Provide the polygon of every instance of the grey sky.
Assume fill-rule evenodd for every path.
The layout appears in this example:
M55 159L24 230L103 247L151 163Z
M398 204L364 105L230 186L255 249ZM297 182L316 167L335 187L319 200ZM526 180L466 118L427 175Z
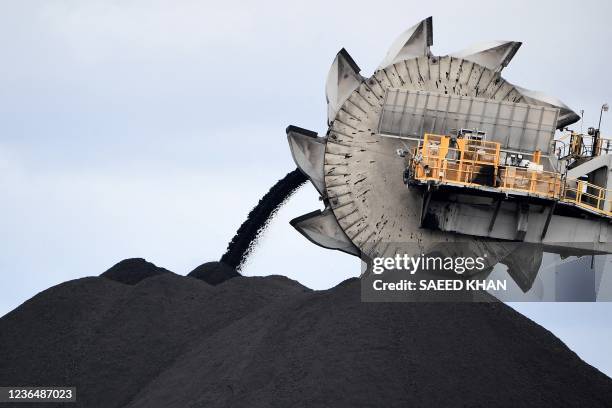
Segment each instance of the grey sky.
M98 274L125 257L142 257L183 275L204 261L217 259L248 211L273 182L293 168L283 129L290 124L325 132L324 82L330 62L341 47L346 47L366 75L370 75L397 34L427 16L434 16L434 53L442 55L482 41L501 39L525 42L503 76L516 84L556 95L576 110L585 109L587 125L596 122L600 104L612 96L609 16L612 8L607 2L515 1L494 2L378 1L374 2L284 1L86 1L0 1L0 192L0 316L43 289L71 278ZM358 260L313 246L288 226L289 219L321 207L312 186L304 187L276 217L245 270L246 274L285 274L313 288L327 288L359 272ZM552 305L522 304L519 309L557 334L589 362L611 375L612 305ZM604 118L603 132L611 130L612 118Z

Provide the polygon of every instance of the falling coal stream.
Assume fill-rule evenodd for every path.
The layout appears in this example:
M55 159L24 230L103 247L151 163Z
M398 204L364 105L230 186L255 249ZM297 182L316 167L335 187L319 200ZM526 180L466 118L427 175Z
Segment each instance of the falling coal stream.
M270 189L259 201L257 205L250 211L247 218L241 225L232 239L229 243L226 253L221 257L220 261L231 266L237 270L241 268L250 253L256 244L258 238L276 213L288 198L302 185L307 181L306 177L300 170L296 168L275 184Z

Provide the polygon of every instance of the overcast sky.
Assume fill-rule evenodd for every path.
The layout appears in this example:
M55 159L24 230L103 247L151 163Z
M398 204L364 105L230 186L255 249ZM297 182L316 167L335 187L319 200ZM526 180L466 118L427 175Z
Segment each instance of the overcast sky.
M610 3L598 1L480 1L347 1L256 1L0 1L0 316L45 288L72 278L99 274L121 259L139 256L182 275L204 262L218 259L250 209L275 181L294 168L283 131L289 123L324 133L326 113L324 83L329 66L340 47L345 47L362 68L362 74L369 77L398 33L431 14L434 18L434 54L443 55L486 40L515 40L525 42L503 76L518 85L556 95L576 110L585 109L586 124L595 124L601 104L612 97ZM272 223L244 271L248 275L285 274L315 289L327 288L360 272L357 259L311 245L288 225L289 219L321 207L314 189L308 185L298 192ZM523 305L517 308L555 333L590 363L612 375L612 304ZM612 117L604 117L603 133L612 128Z

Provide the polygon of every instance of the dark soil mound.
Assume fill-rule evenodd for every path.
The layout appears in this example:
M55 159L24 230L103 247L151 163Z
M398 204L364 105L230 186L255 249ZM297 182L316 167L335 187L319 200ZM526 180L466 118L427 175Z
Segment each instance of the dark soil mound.
M188 276L202 280L211 285L217 285L229 279L241 276L234 268L223 262L208 262L199 266L189 273Z
M612 380L582 361L552 334L503 304L395 303L361 303L359 280L349 280L327 291L311 291L293 281L280 277L251 278L237 277L215 287L199 280L165 273L130 286L100 278L87 278L68 282L41 293L0 319L0 385L72 385L78 387L76 406L92 408L135 407L354 407L358 406L403 407L609 407L612 400Z
M166 273L173 273L166 269L158 267L142 258L129 258L121 261L100 275L105 278L113 280L125 284L134 285L143 280L151 277Z

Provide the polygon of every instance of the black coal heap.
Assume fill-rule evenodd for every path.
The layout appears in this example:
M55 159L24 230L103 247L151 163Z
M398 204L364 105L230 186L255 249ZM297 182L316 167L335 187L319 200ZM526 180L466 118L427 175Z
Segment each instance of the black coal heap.
M147 407L357 407L611 407L612 380L581 360L551 333L501 303L465 304L431 303L361 303L359 280L353 279L327 291L312 291L284 277L236 277L214 286L203 281L170 273L159 273L129 284L101 277L90 277L66 282L42 292L0 319L0 385L77 386L77 403L71 406L92 408Z
M217 285L226 281L226 280L241 276L235 269L223 262L208 262L199 266L189 273L188 276L202 280L211 285Z
M158 275L171 272L164 268L158 267L142 258L130 258L119 262L100 275L104 277L121 283L132 285L136 284L144 279Z

